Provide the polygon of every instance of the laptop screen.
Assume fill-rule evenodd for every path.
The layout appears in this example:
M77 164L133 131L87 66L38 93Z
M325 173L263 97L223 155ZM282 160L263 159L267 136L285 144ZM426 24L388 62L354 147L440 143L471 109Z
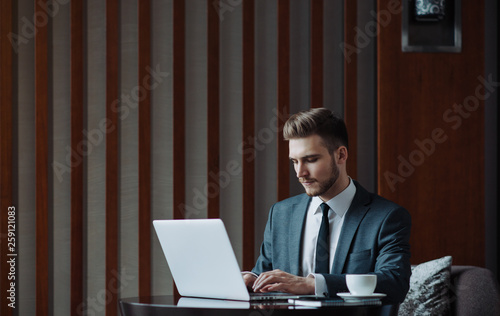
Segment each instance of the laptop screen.
M243 280L239 266L222 220L218 219L192 219L188 220L154 220L153 224L179 293L184 296L241 300L248 301L250 297Z

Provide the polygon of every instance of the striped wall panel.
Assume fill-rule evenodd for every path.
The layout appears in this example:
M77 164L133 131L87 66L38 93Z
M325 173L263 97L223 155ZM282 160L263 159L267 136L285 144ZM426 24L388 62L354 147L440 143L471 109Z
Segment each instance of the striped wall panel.
M295 180L288 159L288 143L282 140L281 129L290 111L291 88L308 81L308 86L293 92L303 100L310 100L313 107L324 103L325 74L329 71L323 57L324 45L330 31L324 28L323 0L307 0L307 5L297 6L288 0L265 1L192 0L196 9L182 0L76 1L47 5L47 1L21 0L14 9L11 1L1 0L0 25L2 34L10 33L14 19L19 24L11 30L26 37L18 55L11 55L12 44L2 37L0 58L1 76L1 162L2 208L15 203L17 195L23 204L21 251L25 259L19 267L22 314L53 315L119 315L118 302L124 296L173 295L175 290L150 221L165 218L221 217L224 221L242 269L249 270L254 265L269 207L276 201L290 196L290 182ZM301 40L311 43L306 56L295 52L292 58L309 67L299 70L309 76L300 80L291 75L290 34L296 15L290 15L292 5L295 14L308 7L307 16L300 19L310 27ZM36 35L30 38L25 23L37 16ZM13 93L17 86L21 109L17 118ZM230 190L223 185L221 171L230 172ZM0 214L0 233L5 231L5 213ZM3 300L0 305L2 315L11 313ZM194 31L198 43L188 42ZM217 188L217 194L210 194L209 187ZM35 82L31 83L29 76L34 70ZM71 135L57 134L68 128ZM2 265L6 256L2 247ZM68 235L67 242L58 238Z
M50 315L49 278L49 241L51 232L49 230L49 168L49 88L48 84L49 80L48 53L48 24L43 20L35 21L35 26L37 30L35 37L35 111L36 147L35 151L36 159L36 271L36 311L37 315ZM47 5L47 1L35 1L35 15L44 15L42 6Z
M357 179L357 116L357 92L357 53L352 54L352 48L357 46L356 40L357 18L357 1L344 0L344 37L345 41L344 50L344 56L349 56L344 59L344 117L346 122L349 138L349 155L353 159L349 159L348 168L348 172L351 178ZM346 51L350 48L351 52Z
M105 244L106 258L105 275L106 293L110 293L110 298L106 300L106 316L117 316L118 293L110 287L117 282L116 274L119 270L119 234L118 230L119 222L119 162L119 123L118 112L115 110L120 106L119 102L120 98L119 91L119 58L119 41L120 37L119 28L119 2L116 0L106 0L106 118L109 125L115 127L106 133L106 210L106 224L105 229L106 237Z
M284 115L289 114L290 100L290 0L278 0L278 38L277 42L278 48L278 99L277 110ZM282 120L278 120L278 140L277 144L278 156L277 178L278 176L277 200L283 200L289 196L289 185L290 181L289 176L290 165L288 157L288 143L283 139L281 131L285 122Z
M71 166L72 171L71 182L71 303L70 307L71 311L71 315L77 315L78 306L82 306L84 299L84 262L82 259L84 255L84 218L84 165L80 161L74 160ZM71 147L72 151L78 152L79 148L84 140L82 132L84 128L84 37L84 6L81 0L71 1Z
M219 77L219 20L218 11L213 9L213 6L219 6L219 0L207 0L207 89L207 182L208 182L206 195L208 200L207 213L208 218L219 218L219 207L220 203L219 199L220 185L219 178L211 175L219 175L219 151L220 147L219 142Z
M151 99L152 79L148 72L151 67L151 4L150 0L142 0L138 2L138 14L139 54L138 85L141 89L143 95L139 100L139 147L138 145L139 157L138 161L139 167L139 229L139 296L148 297L151 293L151 160Z
M174 193L173 203L174 211L174 218L180 219L185 217L185 146L185 93L186 89L185 84L185 4L183 0L174 0L173 5L173 70L174 74L173 83L173 139L173 164L175 167L173 171L173 182L176 184L173 189Z
M243 211L243 262L242 264L243 270L251 270L255 262L254 258L255 240L254 226L255 198L255 149L254 144L251 140L255 137L255 45L255 5L254 0L248 0L243 2L242 24L243 24L242 36L243 46L243 99L242 103L243 111L242 151L243 193L242 199Z
M311 61L310 90L310 103L311 107L323 107L323 57L323 27L324 29L323 20L323 0L311 0L310 8L311 14L310 39L311 37L310 49L311 53L310 57Z
M174 0L173 7L173 69L174 73L173 86L173 161L174 168L173 171L173 181L175 185L173 189L173 195L174 219L181 219L186 218L187 211L185 206L186 200L186 167L185 162L186 148L186 139L185 125L186 119L185 98L186 88L185 83L186 79L185 74L185 65L186 59L185 54L186 50L185 43L185 17L186 11L184 0ZM175 297L180 297L174 284L174 293Z

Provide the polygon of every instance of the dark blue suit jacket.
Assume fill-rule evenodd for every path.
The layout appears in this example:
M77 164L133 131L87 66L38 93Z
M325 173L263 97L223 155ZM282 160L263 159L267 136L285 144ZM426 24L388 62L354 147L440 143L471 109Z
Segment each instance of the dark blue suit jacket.
M345 274L358 274L373 273L377 274L377 282L376 293L387 293L386 302L402 302L408 291L411 272L410 261L410 247L409 243L411 223L411 218L409 212L396 204L366 190L355 181L356 193L344 220L333 264L330 274L324 274L330 297L340 292L348 292L345 280ZM260 255L252 272L257 274L275 269L279 269L295 275L301 275L301 240L303 233L305 218L311 198L305 194L301 194L274 204L270 211Z

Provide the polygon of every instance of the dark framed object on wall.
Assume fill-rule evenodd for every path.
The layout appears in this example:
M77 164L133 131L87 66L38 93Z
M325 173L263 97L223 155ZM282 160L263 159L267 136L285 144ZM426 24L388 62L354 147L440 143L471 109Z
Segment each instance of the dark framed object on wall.
M403 0L402 25L402 52L446 52L457 53L461 52L461 0Z

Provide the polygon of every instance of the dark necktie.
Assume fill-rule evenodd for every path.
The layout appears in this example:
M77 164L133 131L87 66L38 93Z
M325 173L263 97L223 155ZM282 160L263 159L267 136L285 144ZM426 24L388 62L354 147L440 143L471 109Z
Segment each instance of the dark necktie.
M316 252L316 264L315 273L330 273L329 264L329 247L330 249L329 240L329 221L328 217L329 207L326 203L322 203L321 206L322 212L323 214L317 241Z

